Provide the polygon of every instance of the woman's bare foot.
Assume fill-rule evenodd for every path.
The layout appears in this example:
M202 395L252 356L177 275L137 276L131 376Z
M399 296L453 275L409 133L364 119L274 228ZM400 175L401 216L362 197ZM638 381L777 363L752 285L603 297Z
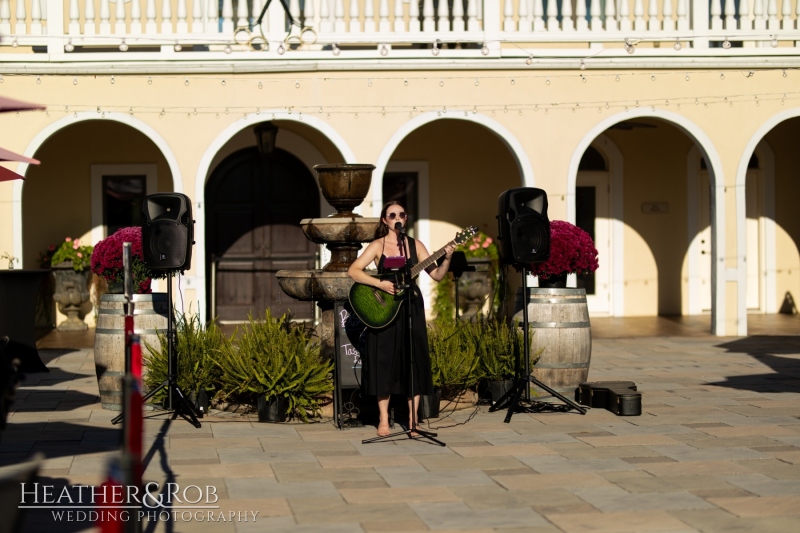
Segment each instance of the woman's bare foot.
M418 425L414 426L412 422L409 422L409 429L410 433L409 434L411 438L417 437L421 435L415 430L419 430L419 426Z
M377 430L377 434L379 437L388 436L390 433L390 428L387 422L386 424L379 423Z

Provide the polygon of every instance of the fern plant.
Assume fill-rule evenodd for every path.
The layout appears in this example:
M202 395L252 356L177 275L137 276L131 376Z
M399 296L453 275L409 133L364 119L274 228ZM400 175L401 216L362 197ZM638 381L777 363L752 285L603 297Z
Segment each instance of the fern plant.
M218 355L217 362L221 370L220 380L222 397L254 404L259 396L264 396L267 401L280 397L286 398L290 414L306 421L319 414L321 407L321 396L333 390L332 376L333 362L321 359L319 344L313 340L311 335L301 327L292 324L288 315L275 319L268 309L262 320L251 317L239 335L235 345Z
M197 392L204 390L210 393L214 391L220 376L220 369L215 361L219 354L229 348L231 342L213 322L204 328L197 314L189 316L182 314L176 319L176 340L175 349L177 360L177 384L186 393ZM159 347L146 345L147 351L143 358L147 371L144 376L144 381L148 388L152 390L168 378L168 347L166 335L159 332ZM162 401L166 394L166 389L154 395L153 400Z

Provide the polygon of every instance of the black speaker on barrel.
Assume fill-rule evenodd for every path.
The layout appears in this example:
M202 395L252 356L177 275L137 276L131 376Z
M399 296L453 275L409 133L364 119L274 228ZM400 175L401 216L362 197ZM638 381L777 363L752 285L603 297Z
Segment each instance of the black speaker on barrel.
M194 222L192 215L191 202L186 195L179 193L159 193L146 196L143 206L144 222L142 228L142 240L144 264L153 271L170 270L181 271L189 269L191 264L191 253L194 242Z
M550 223L546 213L548 205L546 192L541 189L525 187L511 189L504 192L498 197L498 226L499 254L504 263L522 267L527 264L548 260L550 252Z

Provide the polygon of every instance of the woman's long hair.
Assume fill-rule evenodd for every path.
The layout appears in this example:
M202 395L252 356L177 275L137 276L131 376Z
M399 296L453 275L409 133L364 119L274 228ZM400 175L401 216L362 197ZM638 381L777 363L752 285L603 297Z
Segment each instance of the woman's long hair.
M395 205L403 207L399 202L395 201L388 201L384 206L382 210L380 215L380 219L374 233L374 240L384 237L389 233L389 227L382 221L387 215L388 208Z

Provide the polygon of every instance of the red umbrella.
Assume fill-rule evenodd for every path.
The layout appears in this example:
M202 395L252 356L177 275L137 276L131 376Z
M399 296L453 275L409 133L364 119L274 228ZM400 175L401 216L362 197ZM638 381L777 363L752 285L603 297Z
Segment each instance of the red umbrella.
M25 179L25 177L21 175L2 166L0 166L0 182L5 181L9 181L19 179Z
M46 106L39 104L30 103L6 97L0 96L0 112L22 111L27 110L43 110Z
M40 162L35 159L26 157L26 156L15 153L0 147L0 161L10 161L23 162L31 164L39 164Z

